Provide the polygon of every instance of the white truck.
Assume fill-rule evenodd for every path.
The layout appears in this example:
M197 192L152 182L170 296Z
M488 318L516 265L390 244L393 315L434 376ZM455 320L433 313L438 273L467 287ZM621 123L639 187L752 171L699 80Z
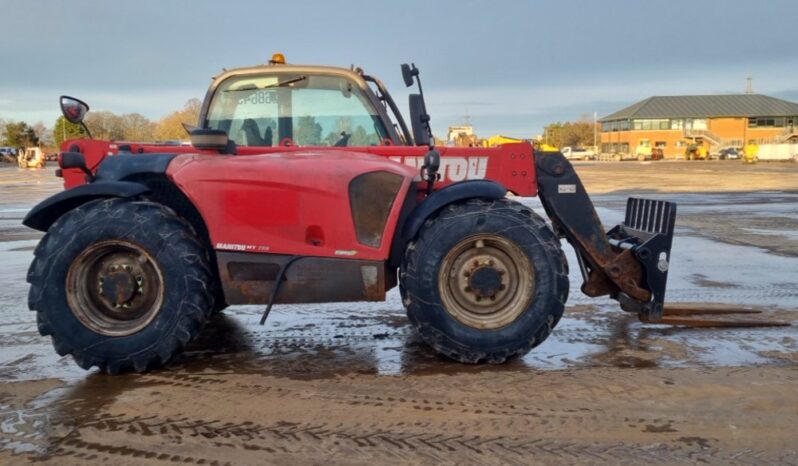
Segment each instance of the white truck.
M591 160L596 158L596 152L590 149L578 147L572 147L568 146L561 149L561 153L569 160Z

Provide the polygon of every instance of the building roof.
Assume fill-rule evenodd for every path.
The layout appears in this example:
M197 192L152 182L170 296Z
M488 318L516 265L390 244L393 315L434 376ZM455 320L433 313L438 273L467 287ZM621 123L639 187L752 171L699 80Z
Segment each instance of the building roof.
M600 119L600 121L606 121L636 118L704 118L727 117L766 117L794 116L798 115L798 104L784 100L758 94L741 94L735 95L665 96L654 96L629 106Z

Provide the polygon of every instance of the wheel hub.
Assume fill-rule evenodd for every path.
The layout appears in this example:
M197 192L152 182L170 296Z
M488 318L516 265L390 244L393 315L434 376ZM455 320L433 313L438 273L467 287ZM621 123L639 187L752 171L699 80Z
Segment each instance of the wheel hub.
M105 300L115 307L131 307L131 302L135 296L143 293L143 277L140 276L136 277L132 272L132 267L128 265L124 266L116 265L112 265L109 273L99 275L99 294L105 298Z
M461 322L472 327L482 329L493 329L500 328L512 322L521 315L528 305L534 293L534 269L526 254L513 242L501 236L484 234L470 237L465 239L452 248L442 261L439 279L439 288L445 308L454 317Z
M495 300L499 291L507 288L502 282L502 278L505 272L490 265L480 265L472 272L468 273L468 286L469 290L464 291L472 293L478 298Z
M164 297L164 284L160 268L152 256L140 246L122 239L97 243L84 250L72 263L67 275L67 298L70 308L78 319L91 330L104 335L117 336L127 335L137 332L150 323L160 310Z

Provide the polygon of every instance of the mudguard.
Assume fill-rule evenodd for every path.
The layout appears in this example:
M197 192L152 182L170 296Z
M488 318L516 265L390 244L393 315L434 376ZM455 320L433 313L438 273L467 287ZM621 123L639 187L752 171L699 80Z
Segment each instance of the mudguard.
M487 180L468 180L452 184L432 193L418 206L412 211L406 222L402 231L402 238L408 241L416 236L426 220L435 213L447 205L459 201L472 198L477 198L494 200L504 198L509 190L498 182Z
M124 181L96 181L92 183L75 187L51 196L34 207L25 217L23 224L31 228L41 231L46 232L54 222L65 213L85 203L98 198L117 197L133 197L149 191L148 187L140 183Z
M486 180L467 180L448 185L439 190L432 193L420 204L416 205L417 201L415 184L407 196L399 220L399 225L404 225L401 231L396 232L392 244L388 263L389 267L400 267L407 243L416 236L426 220L448 204L470 198L497 199L504 198L508 191L503 185L494 181Z
M132 197L150 191L149 187L139 181L154 174L159 175L164 175L170 163L178 154L149 154L145 156L128 154L104 158L97 169L95 180L87 184L77 186L61 192L41 202L28 213L23 221L23 225L42 231L47 231L52 224L65 213L93 199L111 197Z

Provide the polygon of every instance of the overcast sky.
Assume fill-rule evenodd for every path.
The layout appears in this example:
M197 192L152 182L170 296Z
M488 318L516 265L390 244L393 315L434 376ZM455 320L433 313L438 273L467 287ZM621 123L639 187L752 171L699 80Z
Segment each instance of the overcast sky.
M383 79L401 103L407 100L398 65L412 60L420 69L435 132L442 137L448 125L461 123L467 113L480 136L499 133L525 137L535 136L547 122L573 120L596 111L600 117L651 95L742 93L746 76L752 75L754 91L798 102L798 1L605 0L601 1L365 1L235 0L197 1L138 0L134 1L88 1L0 0L0 118L44 123L51 127L58 114L57 96L70 93L87 101L95 109L122 113L137 112L154 119L180 108L188 98L203 97L212 76L222 69L266 62L273 52L284 52L289 62L343 66L356 65Z

